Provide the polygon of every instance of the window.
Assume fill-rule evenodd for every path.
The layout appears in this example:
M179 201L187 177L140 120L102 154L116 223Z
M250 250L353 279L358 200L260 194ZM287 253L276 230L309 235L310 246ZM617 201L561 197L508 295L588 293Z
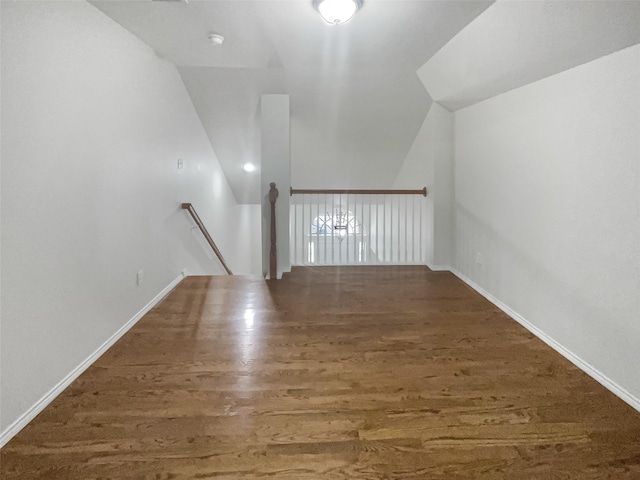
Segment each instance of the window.
M311 235L327 236L331 235L341 237L348 235L360 234L362 231L362 224L354 215L351 211L347 211L337 207L333 212L328 211L323 214L316 217L311 224Z

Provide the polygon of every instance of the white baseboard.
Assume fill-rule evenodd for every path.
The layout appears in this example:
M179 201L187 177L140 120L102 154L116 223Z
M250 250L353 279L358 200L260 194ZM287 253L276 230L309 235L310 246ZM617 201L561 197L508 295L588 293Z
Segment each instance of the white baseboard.
M450 266L442 265L432 265L428 263L425 265L431 270L437 272L448 271L446 272L451 271L451 267Z
M640 399L636 397L632 394L565 347L549 336L512 309L489 293L469 278L453 267L451 272L485 298L520 324L529 331L572 363L636 410L640 412Z
M117 331L95 351L66 376L55 386L41 398L30 408L0 434L0 449L31 421L90 366L123 336L148 312L176 287L186 276L186 271L183 270L180 275L176 278L159 293L133 317Z

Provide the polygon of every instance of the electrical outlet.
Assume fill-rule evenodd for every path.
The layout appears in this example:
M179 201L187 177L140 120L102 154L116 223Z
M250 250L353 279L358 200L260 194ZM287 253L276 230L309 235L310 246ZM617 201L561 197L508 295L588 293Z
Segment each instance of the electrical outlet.
M144 270L139 270L137 273L137 285L141 285L143 283L144 277Z
M177 161L177 168L179 169L183 169L184 167L184 162L182 158L178 158Z
M476 255L476 263L479 265L483 265L484 260L481 252L477 252Z

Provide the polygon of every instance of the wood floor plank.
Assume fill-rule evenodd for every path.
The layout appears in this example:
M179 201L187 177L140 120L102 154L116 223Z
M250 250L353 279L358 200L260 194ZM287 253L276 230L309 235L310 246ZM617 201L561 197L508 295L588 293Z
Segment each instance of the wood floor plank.
M419 267L298 267L281 281L268 282L256 277L189 277L0 451L1 479L154 479L276 480L547 479L640 479L640 415L452 275Z

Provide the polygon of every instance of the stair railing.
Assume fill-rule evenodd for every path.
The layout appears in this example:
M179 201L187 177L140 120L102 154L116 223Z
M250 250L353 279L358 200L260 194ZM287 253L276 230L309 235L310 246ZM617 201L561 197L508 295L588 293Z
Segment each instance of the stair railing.
M290 189L291 200L290 225L290 257L292 265L423 265L426 261L426 246L424 240L429 231L426 203L427 189L406 190L296 189Z
M233 275L224 258L222 254L213 240L196 211L191 203L182 203L182 209L187 210L195 222L197 226L200 230L208 243L216 255L221 264L228 275Z

